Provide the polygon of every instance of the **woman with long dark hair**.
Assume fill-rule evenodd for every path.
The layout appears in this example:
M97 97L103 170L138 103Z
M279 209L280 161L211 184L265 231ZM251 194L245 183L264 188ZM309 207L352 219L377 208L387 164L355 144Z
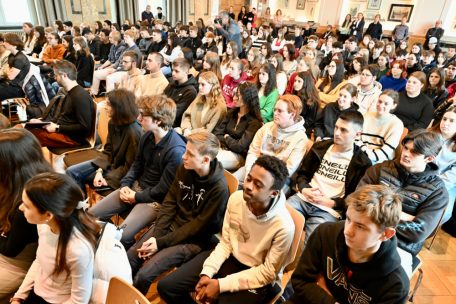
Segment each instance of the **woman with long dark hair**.
M344 66L343 61L339 60L332 60L327 67L326 71L326 75L318 80L316 86L319 92L320 101L322 102L321 106L328 104L337 100L339 96L339 92L346 82L344 79Z
M282 50L284 59L283 64L284 71L288 74L286 75L291 75L296 69L297 65L297 61L295 60L296 54L295 55L296 50L293 44L289 43L285 44Z
M33 57L37 58L38 56L42 51L44 46L47 42L46 36L45 34L44 27L42 26L34 26L33 31L35 39L35 43L33 48L29 54Z
M272 121L274 112L274 107L279 96L277 88L276 79L276 71L274 66L270 63L266 63L260 67L258 76L259 80L257 86L259 91L260 105L260 109L262 118L264 123Z
M63 26L63 22L59 20L57 20L54 22L54 27L55 31L59 36L61 39L65 34L66 33Z
M24 53L26 54L30 54L33 49L36 42L36 37L35 39L33 28L33 24L29 22L25 22L22 27L24 34L22 38L24 43Z
M77 71L77 83L85 88L90 88L92 82L94 69L94 61L89 48L86 41L83 37L75 37L73 40L73 46L75 50L75 64Z
M295 78L294 83L293 90L293 94L298 96L301 100L303 105L301 115L304 119L304 125L308 138L309 138L315 126L315 123L318 111L320 107L320 101L317 89L315 87L314 83L314 79L310 71L304 71L298 73Z
M350 28L352 20L352 18L351 14L347 14L342 24L339 28L339 42L340 40L343 44L348 37L350 32Z
M62 44L65 48L65 51L63 56L63 60L66 60L74 64L75 64L76 60L76 52L73 45L73 37L70 35L64 35L62 39Z
M24 303L88 303L92 292L94 251L100 229L94 217L85 212L84 194L74 181L67 175L52 173L41 173L30 179L24 187L20 209L29 223L37 225L39 240L36 258L19 289L11 300L13 304Z
M433 68L430 72L427 77L427 81L424 90L425 94L432 99L434 109L437 109L440 105L444 103L448 97L448 91L445 87L445 73L443 69L439 68Z
M176 33L170 33L169 32L167 41L168 43L160 52L164 58L165 60L164 66L161 69L164 75L170 75L171 73L171 65L176 58L178 58L178 56L181 50L181 46L179 44L179 38Z
M6 303L22 282L35 257L38 238L36 226L28 223L19 208L21 202L22 191L25 184L32 177L40 173L52 171L52 169L43 156L40 144L34 135L24 129L13 128L0 131L0 166L2 173L0 177L0 275L0 303Z
M229 110L225 118L215 129L214 133L218 138L221 144L221 148L217 157L225 169L230 170L236 170L243 166L251 142L257 131L262 125L262 119L259 105L258 90L254 84L246 82L240 84L237 89L234 98L234 103L235 107Z
M72 166L67 169L67 174L73 178L83 190L86 183L96 188L101 187L105 188L116 189L120 187L120 180L125 176L134 160L139 142L142 132L141 126L136 119L139 113L133 92L123 89L117 89L107 93L106 109L107 113L110 118L108 129L107 140L102 153L98 158L91 160Z
M449 195L449 202L443 218L442 222L445 223L442 227L443 230L455 237L456 237L456 212L454 208L454 204L456 195L456 186L455 182L456 176L456 106L454 105L448 108L439 124L433 127L433 131L434 131L442 135L444 142L442 148L436 158L435 162L439 168L439 176L444 182Z

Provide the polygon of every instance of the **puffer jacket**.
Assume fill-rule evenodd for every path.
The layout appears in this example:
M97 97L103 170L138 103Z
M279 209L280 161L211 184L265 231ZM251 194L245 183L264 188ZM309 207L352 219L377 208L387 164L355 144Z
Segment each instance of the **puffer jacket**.
M367 184L381 184L386 185L394 189L402 198L402 211L415 217L410 221L401 220L396 229L398 240L398 246L415 256L421 249L426 239L430 236L437 226L444 210L448 202L448 194L443 181L438 175L438 166L433 163L428 163L424 172L416 173L410 173L399 163L399 159L392 161L386 161L369 168L364 176L359 183L358 187Z
M35 76L31 76L30 80L26 83L25 83L23 88L26 95L30 102L26 109L28 118L37 118L41 116L45 110L47 105L52 98L54 98L55 94L51 86L48 81L44 77L42 79L46 93L48 97L48 100L44 100L43 96L42 89L39 82Z

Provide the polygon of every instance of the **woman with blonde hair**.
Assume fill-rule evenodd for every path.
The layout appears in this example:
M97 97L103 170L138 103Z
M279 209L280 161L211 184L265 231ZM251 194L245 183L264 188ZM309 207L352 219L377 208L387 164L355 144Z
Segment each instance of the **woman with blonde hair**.
M214 72L202 72L198 80L199 86L199 93L194 101L190 105L184 113L182 118L181 127L176 129L177 132L186 136L198 130L203 129L207 130L208 132L212 132L215 127L225 116L227 110L218 78Z

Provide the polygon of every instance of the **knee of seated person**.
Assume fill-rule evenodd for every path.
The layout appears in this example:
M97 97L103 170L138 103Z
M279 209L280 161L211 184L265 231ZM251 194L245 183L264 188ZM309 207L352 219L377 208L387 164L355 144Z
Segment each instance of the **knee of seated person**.
M151 276L149 272L145 271L141 271L141 268L136 275L135 275L133 280L133 284L138 290L144 294L146 294L152 282Z
M173 287L174 283L174 282L168 280L168 276L166 276L166 277L160 280L157 284L157 290L160 296L166 295L169 289Z

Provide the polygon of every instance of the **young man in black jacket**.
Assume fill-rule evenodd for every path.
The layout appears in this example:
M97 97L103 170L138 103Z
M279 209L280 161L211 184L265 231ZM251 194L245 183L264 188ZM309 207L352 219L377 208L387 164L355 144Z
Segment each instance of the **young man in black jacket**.
M175 101L177 109L176 112L176 118L173 125L174 128L180 126L183 114L188 107L193 101L197 95L197 82L195 78L190 74L189 75L190 63L186 59L182 58L176 58L172 64L172 80L169 84L164 90L164 94Z
M175 116L176 107L174 102L170 99L160 95L154 96L144 96L138 100L138 106L140 110L139 120L145 132L140 141L136 157L128 172L120 182L121 188L111 193L89 210L90 213L104 220L110 219L114 215L130 211L122 226L124 230L121 241L128 249L134 242L134 236L143 228L151 224L155 219L161 204L173 181L177 170L182 161L182 156L185 150L185 143L181 136L175 132L172 126Z
M401 260L397 250L397 241L395 235L401 212L401 197L390 188L382 185L367 185L360 188L346 198L347 206L347 220L334 223L322 223L311 236L291 281L295 292L287 303L406 303L409 289L409 280L401 265Z
M421 249L426 239L430 236L437 226L447 204L449 200L447 191L443 182L438 175L439 171L434 161L441 148L442 143L440 135L424 129L418 129L409 133L402 141L403 148L399 160L386 161L369 168L359 183L359 187L366 184L384 184L394 189L403 197L401 219L397 229L398 245L403 267L407 274L411 277L413 258Z
M142 293L146 294L153 280L162 273L189 260L203 249L207 250L213 247L217 242L215 234L220 232L229 194L223 167L216 157L220 148L220 144L216 136L206 131L202 131L189 135L185 153L183 157L183 163L177 170L176 176L162 204L154 226L145 233L137 243L128 250L128 257L133 270L134 284Z
M146 51L146 54L154 53L158 53L167 45L166 40L164 40L162 35L162 31L158 29L154 29L152 33L152 41Z
M316 142L303 160L301 165L297 172L293 188L298 192L286 201L306 217L305 230L307 240L316 227L324 222L334 222L342 218L344 207L344 198L355 190L359 181L367 168L372 165L370 159L359 147L354 144L355 138L362 132L363 120L362 114L356 111L349 111L341 114L334 129L334 139Z

